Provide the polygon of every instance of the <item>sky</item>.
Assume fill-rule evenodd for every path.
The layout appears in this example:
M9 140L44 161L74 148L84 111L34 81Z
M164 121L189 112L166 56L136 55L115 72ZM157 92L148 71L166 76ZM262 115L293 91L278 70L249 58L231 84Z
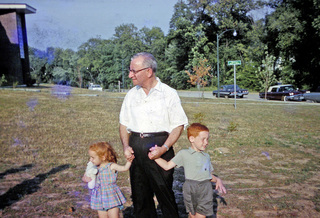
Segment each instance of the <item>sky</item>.
M123 24L134 24L139 30L144 27L152 28L153 27L160 27L166 36L169 29L169 23L174 11L174 6L178 0L23 0L0 0L0 3L25 3L37 10L35 14L26 14L26 20L28 43L29 46L45 51L47 47L52 47L69 48L76 51L79 46L87 41L91 38L100 37L103 39L111 39L115 32L115 28Z
M115 28L123 24L134 24L139 30L144 27L152 28L153 27L160 27L166 36L169 30L169 23L174 11L174 5L180 0L0 0L0 3L24 3L36 9L36 14L26 14L26 23L27 29L28 45L41 50L45 50L49 47L58 47L66 49L69 48L76 51L80 45L86 42L91 38L111 39L115 32ZM258 11L257 14L264 14L266 11ZM260 15L253 15L254 18Z

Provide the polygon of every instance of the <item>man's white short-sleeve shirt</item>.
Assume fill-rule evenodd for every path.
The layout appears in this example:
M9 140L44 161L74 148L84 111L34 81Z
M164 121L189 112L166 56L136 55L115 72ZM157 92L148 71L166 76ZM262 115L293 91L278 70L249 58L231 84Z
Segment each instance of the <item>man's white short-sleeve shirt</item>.
M148 96L140 86L133 87L126 95L121 108L120 115L120 124L126 126L129 132L133 131L142 133L153 132L160 132L165 131L170 133L175 127L182 125L186 126L188 123L187 117L181 105L180 99L176 90L161 82L159 78L157 78L157 85L151 89Z

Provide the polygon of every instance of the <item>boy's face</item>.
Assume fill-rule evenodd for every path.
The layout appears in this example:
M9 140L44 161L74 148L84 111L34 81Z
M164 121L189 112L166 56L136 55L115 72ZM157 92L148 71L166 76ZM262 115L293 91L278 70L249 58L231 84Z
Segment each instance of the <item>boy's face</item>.
M209 132L205 131L201 131L198 136L194 137L195 136L190 136L189 139L191 143L192 148L196 151L198 152L203 151L205 150L208 144L209 136Z

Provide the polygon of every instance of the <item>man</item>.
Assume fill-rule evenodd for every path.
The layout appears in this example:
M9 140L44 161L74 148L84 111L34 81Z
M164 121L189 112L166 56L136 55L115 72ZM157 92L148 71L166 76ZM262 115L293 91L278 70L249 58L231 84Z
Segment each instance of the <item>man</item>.
M157 217L153 196L156 195L158 201L164 217L179 217L177 207L172 189L173 175L173 169L169 171L165 171L155 163L154 159L161 157L168 161L174 157L173 144L177 141L188 122L186 115L183 109L178 95L176 91L167 85L163 83L156 77L157 63L153 55L149 53L143 52L133 56L130 63L129 76L135 86L127 94L123 102L120 114L120 126L119 130L125 157L129 160L135 157L130 168L130 174L133 205L136 218L148 218ZM148 155L150 147L155 147L156 144L157 154L149 159Z

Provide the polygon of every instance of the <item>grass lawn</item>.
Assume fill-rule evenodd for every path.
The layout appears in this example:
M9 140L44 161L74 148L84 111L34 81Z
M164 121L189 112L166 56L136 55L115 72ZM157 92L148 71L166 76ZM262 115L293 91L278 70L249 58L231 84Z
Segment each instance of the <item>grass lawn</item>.
M89 191L81 180L89 157L87 153L89 144L100 141L107 141L113 145L119 157L119 164L125 163L118 131L118 116L125 93L98 92L84 89L72 88L70 96L64 93L52 93L52 85L39 87L40 92L21 90L0 90L0 217L92 217L97 214L89 208ZM310 104L291 102L237 101L237 110L233 106L233 101L229 99L210 99L180 98L190 122L202 122L210 128L210 144L207 151L210 155L216 173L224 182L229 192L224 197L228 205L219 204L218 217L320 217L320 104ZM119 173L118 183L128 200L125 207L131 208L129 173ZM185 131L174 147L176 152L189 146ZM183 211L183 204L179 198L178 203ZM174 185L181 186L181 181L176 181Z

